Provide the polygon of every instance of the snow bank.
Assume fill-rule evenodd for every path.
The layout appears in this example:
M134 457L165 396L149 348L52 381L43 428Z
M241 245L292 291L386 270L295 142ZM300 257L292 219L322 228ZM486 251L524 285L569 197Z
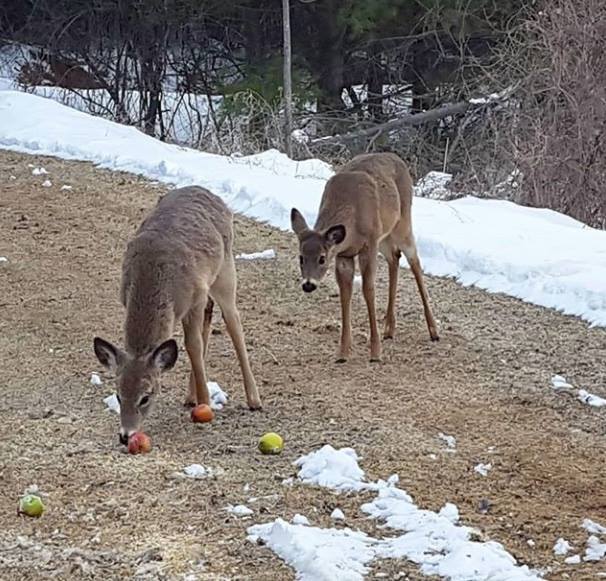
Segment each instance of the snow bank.
M245 260L271 259L275 258L276 254L274 249L268 249L260 252L248 253L243 253L236 256L236 259Z
M286 523L281 518L269 523L251 526L248 530L250 540L256 542L260 540L296 570L297 579L307 580L355 581L362 579L374 559L406 559L417 564L423 574L440 576L456 581L529 581L541 578L524 566L520 566L501 544L494 542L478 542L471 540L473 529L459 524L459 512L455 505L448 503L438 512L420 509L405 491L396 487L397 477L391 477L388 481L366 482L364 472L358 465L355 450L348 448L336 450L328 445L295 461L300 469L298 475L299 481L341 491L376 490L378 494L374 501L362 505L361 510L375 519L382 521L387 528L404 532L400 536L377 538L348 529L322 528Z
M581 317L593 324L606 326L606 232L598 231L553 211L521 207L509 202L466 197L449 203L416 197L413 207L416 236L425 270L430 274L455 277L462 285L474 285L492 292L502 292L529 302ZM289 213L292 206L298 207L309 221L314 222L325 180L332 174L329 166L317 160L296 162L273 150L252 156L236 158L209 154L161 142L143 134L136 129L91 116L35 95L11 91L0 91L0 147L28 153L58 156L62 158L92 161L102 167L130 172L179 186L199 184L217 193L235 210L283 229L289 228Z

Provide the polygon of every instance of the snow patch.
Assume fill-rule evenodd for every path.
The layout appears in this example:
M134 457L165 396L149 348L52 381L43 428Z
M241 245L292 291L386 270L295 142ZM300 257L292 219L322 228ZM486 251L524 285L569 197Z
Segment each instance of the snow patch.
M48 188L52 187L52 183L51 180L48 179L43 182L42 182L41 186L47 188Z
M114 393L107 397L103 400L108 409L113 412L117 414L121 413L120 412L120 405L117 398L117 395Z
M91 372L90 383L94 386L101 386L103 383L99 374L94 372L92 374Z
M330 516L333 520L345 520L345 516L342 510L338 508L335 508L332 512Z
M32 170L32 175L37 176L42 175L46 175L49 173L48 172L45 168L41 167L34 167Z
M587 518L582 521L582 526L589 534L606 535L606 527L590 519Z
M9 262L8 258L4 256L0 256L0 263L5 263Z
M558 538L555 544L554 543L553 551L555 555L565 555L572 549L572 545L569 542L562 538Z
M276 253L274 249L268 249L260 252L250 253L249 254L243 253L236 256L236 259L245 260L270 259L276 258Z
M279 518L273 522L251 526L248 530L250 540L257 543L259 539L295 570L299 581L361 581L368 570L367 566L376 556L376 540L363 533L345 529L325 529L298 524L290 524Z
M310 522L306 516L297 513L293 516L292 520L292 524L309 526Z
M552 386L554 390L568 389L572 389L573 387L566 379L565 377L558 375L554 375L551 380Z
M445 433L439 432L438 434L438 438L444 442L445 442L450 451L455 451L456 447L456 439L454 436L443 434Z
M357 453L351 448L344 448L337 450L328 444L320 449L296 460L294 464L300 468L298 478L305 484L334 489L340 491L358 491L371 488L371 484L364 482L365 478L364 472L359 466Z
M183 468L183 473L186 477L194 479L202 479L210 477L214 475L213 469L205 467L199 464L192 464Z
M578 392L577 398L582 402L593 407L601 407L606 406L606 399L596 395L588 392L582 389L581 388Z
M577 564L581 563L581 559L580 555L574 555L564 559L564 563L567 564Z
M216 382L208 381L207 385L209 392L211 402L210 403L210 407L214 410L221 410L228 401L228 396Z
M248 507L244 505L234 505L229 504L225 510L231 514L242 517L247 516L254 514L254 511Z
M592 535L587 539L584 561L591 562L600 561L606 557L606 543L602 543L598 537L594 535Z
M556 391L564 391L575 394L578 400L587 405L594 407L601 407L606 406L606 399L582 389L577 389L565 379L565 377L556 374L551 380L553 389Z
M474 471L482 476L487 477L488 473L492 468L492 464L490 463L484 464L486 463L479 463L475 466L474 467Z
M493 580L522 581L539 580L540 576L530 571L527 566L520 566L501 544L491 541L482 543L471 540L473 529L459 524L459 512L455 505L448 503L438 513L418 508L406 492L396 487L397 475L385 481L366 482L364 472L358 465L358 457L352 448L337 450L328 445L299 459L295 463L300 469L297 477L304 483L321 486L343 492L376 491L379 495L372 501L361 506L362 511L383 522L385 527L398 531L404 531L402 535L378 539L349 529L321 528L288 523L279 518L270 523L254 525L248 529L249 539L254 542L261 541L295 569L298 580L361 581L368 570L368 566L374 559L406 559L417 564L423 574L444 577L458 581L486 581Z

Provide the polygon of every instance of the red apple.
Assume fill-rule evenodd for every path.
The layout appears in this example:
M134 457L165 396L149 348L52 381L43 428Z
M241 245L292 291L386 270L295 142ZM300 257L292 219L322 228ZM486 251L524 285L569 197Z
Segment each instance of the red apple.
M151 439L145 433L141 432L135 432L129 436L128 445L128 453L133 454L148 453L151 449Z

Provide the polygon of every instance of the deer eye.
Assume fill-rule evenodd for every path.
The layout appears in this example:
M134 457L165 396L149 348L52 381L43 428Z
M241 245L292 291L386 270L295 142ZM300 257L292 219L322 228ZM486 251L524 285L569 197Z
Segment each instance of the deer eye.
M324 265L326 261L325 256L320 256L319 259L319 263L320 265Z
M144 407L148 404L150 400L150 396L149 395L145 395L140 399L139 404L140 407Z

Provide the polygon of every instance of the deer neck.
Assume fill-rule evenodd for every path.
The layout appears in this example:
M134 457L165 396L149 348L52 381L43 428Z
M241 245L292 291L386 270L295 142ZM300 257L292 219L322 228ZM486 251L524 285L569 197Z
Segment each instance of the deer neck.
M168 294L155 289L146 288L141 290L130 293L127 303L127 309L125 325L125 346L128 352L134 356L140 356L148 353L162 343L172 337L174 332L175 318L173 304Z

